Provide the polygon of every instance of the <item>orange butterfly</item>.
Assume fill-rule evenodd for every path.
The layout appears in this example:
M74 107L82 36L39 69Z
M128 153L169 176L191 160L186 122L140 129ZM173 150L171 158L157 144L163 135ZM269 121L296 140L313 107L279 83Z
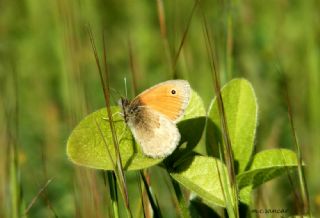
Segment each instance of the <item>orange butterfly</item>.
M158 84L146 90L131 101L127 99L121 98L120 103L125 121L131 130L134 137L141 147L144 154L154 158L165 157L171 154L177 146L180 140L180 134L176 124L183 115L185 110L188 106L191 94L191 89L189 83L184 80L170 80Z

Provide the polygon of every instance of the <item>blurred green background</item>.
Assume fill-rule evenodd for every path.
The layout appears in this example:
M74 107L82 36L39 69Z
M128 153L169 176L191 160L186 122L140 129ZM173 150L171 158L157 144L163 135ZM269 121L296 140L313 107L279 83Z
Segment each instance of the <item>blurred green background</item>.
M132 66L136 73L139 92L150 86L173 77L172 66L182 39L188 29L176 67L176 77L187 79L203 99L207 108L214 95L213 83L204 35L202 14L199 5L188 24L195 1L187 0L142 1L90 0L71 1L1 0L0 5L0 184L0 217L15 217L15 210L24 211L48 180L54 178L45 191L41 193L28 211L28 217L109 217L108 194L100 172L75 166L67 158L65 150L68 136L77 123L86 115L104 106L104 100L97 69L87 31L88 25L92 28L98 51L102 55L102 32L105 32L111 87L124 95L124 77L128 79L129 98L133 97ZM207 17L208 25L214 39L222 85L236 77L244 77L251 82L256 91L259 107L259 124L256 139L256 151L278 147L295 149L288 119L284 86L288 85L296 129L302 149L312 212L315 216L320 214L320 178L319 174L320 158L320 97L320 12L320 2L315 0L226 1L204 0L200 5ZM284 177L267 183L258 189L254 208L291 208L294 214L294 193L285 174ZM165 217L178 216L175 203L171 196L172 188L168 184L168 175L158 167L152 167L151 172L151 183ZM134 216L142 216L136 174L128 173L127 179ZM116 91L112 93L114 105L119 97Z

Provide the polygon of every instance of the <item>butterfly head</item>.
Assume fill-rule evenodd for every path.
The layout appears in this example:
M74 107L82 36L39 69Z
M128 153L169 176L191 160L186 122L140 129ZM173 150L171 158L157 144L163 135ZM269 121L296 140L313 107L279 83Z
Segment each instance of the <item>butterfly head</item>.
M135 100L131 101L125 98L120 98L118 102L118 103L122 110L123 116L124 118L126 123L130 122L136 119L140 113L139 112L141 111L141 107L140 103L138 99L133 99Z

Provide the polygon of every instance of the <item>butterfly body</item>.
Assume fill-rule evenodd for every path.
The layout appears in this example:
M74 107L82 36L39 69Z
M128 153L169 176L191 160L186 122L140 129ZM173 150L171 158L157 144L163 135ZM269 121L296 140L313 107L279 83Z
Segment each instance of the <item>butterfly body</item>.
M177 146L180 140L180 134L176 124L183 115L186 108L190 100L191 90L189 83L183 80L170 80L154 86L143 92L131 101L122 98L120 104L122 108L123 116L133 135L136 140L140 145L144 154L154 158L165 157L171 154Z

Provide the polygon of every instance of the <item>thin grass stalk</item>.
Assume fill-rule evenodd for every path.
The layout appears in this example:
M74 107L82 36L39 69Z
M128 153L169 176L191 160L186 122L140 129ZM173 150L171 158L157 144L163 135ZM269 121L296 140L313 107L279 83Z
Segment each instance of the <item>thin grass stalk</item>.
M48 192L46 191L48 191L47 186L52 182L53 178L52 178L48 180L47 181L44 187L39 190L38 193L40 193L41 198L43 199L45 203L48 208L52 213L52 216L56 218L58 218L59 217L50 200L48 196Z
M218 167L219 181L221 186L224 199L226 203L226 207L228 212L228 214L232 213L234 209L233 208L232 200L233 200L230 195L229 187L229 183L228 181L230 180L227 171L227 175L224 169L218 166L217 162L216 160L217 169ZM223 147L220 143L219 146L219 155L221 160L223 160L223 156L222 151L223 151ZM231 203L231 204L229 203L230 201Z
M233 4L232 0L231 0L227 2L231 5L228 5L227 18L227 34L226 39L227 37L226 44L226 68L227 80L230 80L232 77L233 59L232 53L233 51L233 18L231 9L233 8Z
M286 171L286 172L291 189L292 188L295 201L294 202L297 209L298 210L297 213L301 215L299 216L302 218L303 216L302 217L303 211L303 207L302 209L300 208L302 200L301 199L298 194L298 193L294 187L295 187L294 185L292 176L290 175L290 171L288 167L287 166L285 156L282 152L282 163L284 167L285 165Z
M20 216L19 213L19 187L18 182L19 172L16 166L15 159L16 154L15 153L15 149L12 149L10 153L10 184L11 202L11 214L12 218L17 218Z
M143 173L143 172L140 171L140 175L144 185L145 190L146 190L149 201L154 214L153 214L155 218L160 218L162 217L160 209L151 191L150 186L149 186L147 181Z
M163 4L163 0L157 0L158 17L159 21L161 38L162 38L164 46L164 49L166 53L166 57L168 62L171 69L172 74L168 75L174 79L176 79L178 76L174 70L173 72L172 65L173 67L172 58L173 56L171 51L170 48L169 42L168 40L166 22L164 8Z
M109 195L110 197L111 198L106 198L108 199L112 199L111 196L111 190L110 192L111 188L110 190L111 185L109 183L108 177L108 173L113 172L111 171L102 171L102 175L104 187L106 188L106 195ZM113 205L111 204L113 203L112 200L109 201L107 200L107 217L114 217Z
M109 150L107 142L104 136L103 135L102 130L100 126L97 121L96 121L99 131L104 143L109 157L112 163L112 164L114 171L106 171L107 175L109 187L109 191L111 200L111 204L113 212L113 216L115 217L119 217L119 211L118 200L116 183L113 179L114 176L117 180L117 177L115 173L114 173L116 169L116 165L112 157L110 150ZM106 183L105 184L106 186Z
M182 49L183 46L185 42L187 35L188 34L191 23L193 17L197 7L200 1L198 0L196 0L192 9L191 13L187 22L187 24L182 38L177 52L175 56L173 61L172 62L172 74L175 75L176 73L176 68L179 56L180 56Z
M175 194L173 194L169 197L171 197L171 201L174 208L177 210L181 211L179 203L177 198ZM170 173L169 175L169 179L170 180L166 179L164 181L168 190L170 190L170 194L171 193L176 190L171 191L172 183L170 176ZM184 195L185 197L185 199L189 199L187 198L190 197L190 192L186 193L188 195ZM186 205L188 205L188 202L186 202ZM182 214L181 215L182 217Z
M199 1L196 1L192 9L191 13L187 22L187 24L177 52L173 58L173 56L170 52L170 50L167 35L165 20L163 2L162 0L157 0L158 14L160 27L161 35L164 40L167 49L170 55L169 54L171 61L170 60L171 65L172 75L174 79L178 78L177 72L176 69L177 63L187 36L192 19L198 5ZM185 200L180 187L178 183L176 183L170 176L173 187L178 200L181 213L183 217L190 217L190 215L187 204Z
M220 186L222 189L223 197L225 202L227 202L226 199L226 193L224 189L226 187L228 187L228 185L225 185L222 181L222 175L221 170L218 164L217 159L215 159L215 166L218 173L219 180ZM223 159L222 152L222 147L219 143L219 153L221 161ZM222 172L223 172L223 176L226 176L225 173L224 169Z
M190 211L189 213L188 206L185 199L180 186L175 180L170 177L175 193L178 200L180 212L181 213L181 217L187 218L191 218Z
M298 141L298 139L295 128L293 117L293 113L291 109L292 108L287 86L285 86L286 90L286 97L288 113L288 118L290 123L292 136L296 147L297 156L298 160L298 171L299 183L300 191L302 198L303 209L302 213L303 215L308 214L310 218L311 217L310 206L310 201L307 184L306 182L306 178L303 167L303 159L302 154L301 147Z
M22 209L21 189L20 180L20 174L18 154L18 135L19 121L18 117L19 111L18 91L19 93L18 77L17 72L13 69L13 103L14 101L13 108L13 114L11 114L10 108L6 108L7 126L7 133L9 150L8 149L9 155L8 163L9 169L9 178L11 201L10 213L11 217L16 218L21 216L20 209Z
M204 11L202 10L203 19L204 25L204 32L206 43L207 50L210 62L211 69L214 86L214 90L216 95L217 101L220 120L220 124L222 128L222 135L224 143L223 142L224 159L226 163L230 180L232 192L232 196L233 202L232 201L233 208L233 212L228 211L229 217L239 217L238 202L239 197L238 192L236 181L234 162L233 154L231 144L226 118L221 92L220 79L218 75L218 71L216 62L217 62L216 56L214 52L214 48L210 38L207 22Z
M31 201L28 205L24 212L24 216L28 216L27 215L32 207L35 203L41 194L46 190L48 186L53 180L52 178L48 180L47 181L44 186L40 189L36 195L36 196L33 197Z
M119 218L119 211L118 196L117 192L116 177L114 172L112 171L107 171L107 177L109 185L109 189L110 193L111 201L113 212L113 217L118 218Z
M112 137L115 148L116 158L116 162L115 175L118 182L119 188L124 200L126 210L127 214L128 217L132 217L132 214L130 209L128 193L124 174L123 169L121 158L119 150L119 146L117 137L112 117L112 114L110 104L110 93L108 73L106 57L106 51L104 35L103 33L103 41L104 61L106 81L105 83L102 73L102 70L97 52L93 37L93 34L89 26L88 31L89 35L96 62L98 68L98 72L99 74L105 100L108 117L108 121L112 133Z
M142 200L143 212L144 216L151 217L151 211L150 211L148 206L144 206L144 200L146 204L150 203L149 195L147 194L147 190L150 190L151 188L150 184L145 177L145 176L149 176L148 170L146 169L144 169L139 171L141 176L137 177L139 178L139 186L141 191L142 191L141 195ZM130 66L130 70L132 78L133 95L136 96L138 91L137 82L138 78L137 77L137 73L134 62L134 58L131 43L130 39L129 41L129 50ZM146 187L142 190L141 187L141 177L144 177L147 187Z
M41 169L42 167L44 177L44 181L49 181L50 184L52 179L46 179L48 178L47 173L46 152L47 154L46 146L42 146L44 147L41 147L42 161ZM44 188L40 193L41 196L45 202L45 203L49 209L52 213L54 217L58 217L58 216L48 196L48 193L46 188Z
M160 32L162 37L165 38L167 37L167 29L165 21L165 16L164 9L163 0L157 0L158 18L159 18Z
M107 110L108 113L109 123L111 129L113 142L115 147L116 155L116 163L117 169L119 176L120 184L119 184L122 190L125 202L126 210L128 217L132 217L132 214L130 208L128 192L126 185L126 181L123 169L119 146L119 143L115 129L114 123L112 118L112 114L110 104L110 92L109 79L109 75L107 61L106 49L105 38L105 34L103 34L103 55L105 74L105 79L106 77L105 84L104 93ZM103 78L101 74L101 80L103 86Z
M98 122L96 120L96 124L99 130L99 132L102 138L107 151L108 157L110 158L114 171L116 168L116 164L113 159L110 151L108 147L107 141L106 140L104 136L103 138L103 133L101 128Z
M146 218L146 211L145 213L146 209L144 203L144 197L145 189L144 191L141 185L142 181L141 180L141 176L137 173L139 188L141 200L142 209L143 213L143 217ZM141 174L141 171L140 172Z
M196 0L191 12L191 13L188 19L187 24L180 43L179 46L177 53L174 56L171 52L168 40L166 27L165 20L165 16L163 2L162 0L157 0L157 4L159 21L161 35L164 41L166 52L167 50L167 55L170 60L169 61L172 73L171 74L174 79L177 79L178 77L176 69L177 63L182 50L182 48L185 42L187 34L189 31L189 29L193 16L200 1Z
M19 121L18 116L19 112L18 95L18 77L17 73L14 69L13 72L13 76L14 102L15 100L14 106L13 123L14 123L11 136L12 138L11 162L11 169L12 189L13 199L12 203L13 215L16 216L20 216L19 208L20 202L19 196L20 190L19 180L20 176L19 164L18 155L18 129Z
M9 153L9 144L8 135L9 137L8 130L8 120L6 116L5 117L6 112L7 111L3 110L0 115L1 117L2 115L5 120L4 124L3 122L4 127L3 128L5 132L4 140L3 141L4 145L3 152L0 157L1 157L0 164L4 163L3 164L3 171L4 169L3 175L4 177L2 178L1 185L3 185L3 187L1 187L0 194L0 216L7 217L8 217L8 208L7 204L4 199L6 199L6 192L2 189L7 188L7 185L9 185L8 178L8 169L9 159L8 161ZM0 107L5 109L6 102L5 101L5 96L3 96L4 92L1 88L0 95ZM2 81L0 83L1 87L5 87Z

